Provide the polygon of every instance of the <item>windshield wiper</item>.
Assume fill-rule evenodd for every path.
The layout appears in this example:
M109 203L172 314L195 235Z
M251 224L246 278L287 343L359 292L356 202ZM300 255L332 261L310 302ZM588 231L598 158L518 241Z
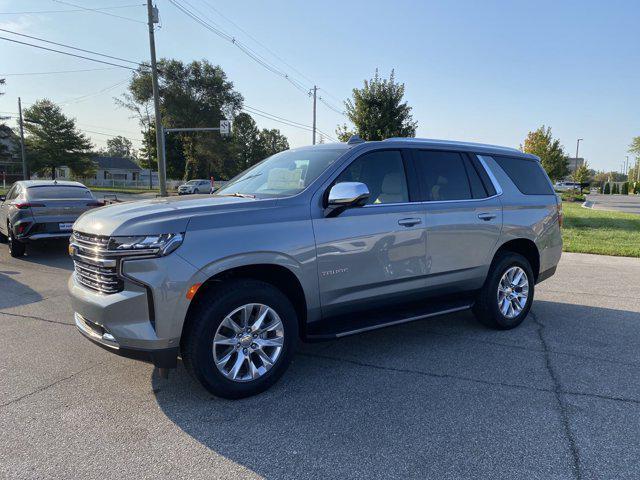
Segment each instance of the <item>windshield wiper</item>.
M215 194L215 196L228 197L250 198L256 199L255 198L257 197L255 195L249 194L245 194L237 192L236 193L226 194Z

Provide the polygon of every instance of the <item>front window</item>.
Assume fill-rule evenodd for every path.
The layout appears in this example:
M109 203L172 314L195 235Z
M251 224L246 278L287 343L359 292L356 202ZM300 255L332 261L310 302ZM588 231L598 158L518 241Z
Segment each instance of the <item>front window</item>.
M232 195L237 194L264 197L274 197L295 195L307 187L338 158L345 152L347 148L300 148L302 149L287 150L274 155L266 159L232 179L227 185L218 191L216 195Z

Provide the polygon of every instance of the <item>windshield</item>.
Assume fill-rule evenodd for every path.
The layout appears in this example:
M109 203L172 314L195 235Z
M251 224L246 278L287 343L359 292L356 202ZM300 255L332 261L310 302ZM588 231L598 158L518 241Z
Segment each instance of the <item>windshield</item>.
M191 180L187 182L186 181L186 185L194 185L199 184L200 181L198 180Z
M346 148L323 148L319 149L303 148L302 149L286 150L267 158L229 181L227 185L217 191L215 195L228 195L239 194L270 197L295 195L303 190L313 182L325 169L345 152Z

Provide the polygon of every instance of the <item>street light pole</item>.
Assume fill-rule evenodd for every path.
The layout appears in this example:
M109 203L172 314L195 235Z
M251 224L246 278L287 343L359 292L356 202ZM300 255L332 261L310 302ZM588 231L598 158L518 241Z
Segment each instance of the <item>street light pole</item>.
M152 4L152 0L147 0L147 6L151 63L153 95L154 99L154 109L156 133L156 143L158 163L158 172L159 178L160 196L167 197L166 182L166 166L163 145L163 137L161 116L160 109L159 91L154 33L154 23L157 23L156 14L154 17L154 8Z
M23 179L28 181L28 173L26 157L25 143L24 139L23 122L22 110L21 105L21 100L19 96L18 99L19 121L19 126L21 142L21 154L23 174Z
M578 138L577 140L576 149L575 168L574 173L577 169L578 165L578 163L579 147L580 141L584 140L582 138Z

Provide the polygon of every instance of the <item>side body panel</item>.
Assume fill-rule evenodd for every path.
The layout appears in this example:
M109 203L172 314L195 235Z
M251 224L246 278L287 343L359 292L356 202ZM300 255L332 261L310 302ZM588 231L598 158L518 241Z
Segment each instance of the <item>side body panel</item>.
M562 238L558 218L556 195L523 195L513 183L506 173L502 170L495 160L489 156L482 156L482 158L490 168L503 189L505 194L500 198L503 204L503 227L500 241L496 246L496 250L506 242L523 238L531 240L536 244L540 255L540 269L538 274L556 266L560 259L562 251Z

